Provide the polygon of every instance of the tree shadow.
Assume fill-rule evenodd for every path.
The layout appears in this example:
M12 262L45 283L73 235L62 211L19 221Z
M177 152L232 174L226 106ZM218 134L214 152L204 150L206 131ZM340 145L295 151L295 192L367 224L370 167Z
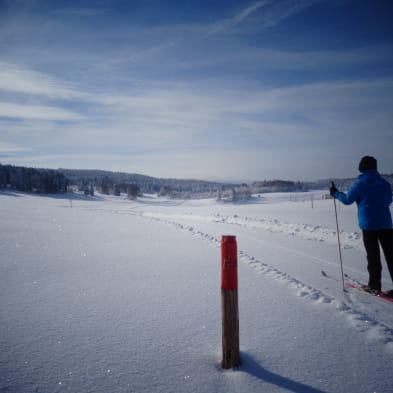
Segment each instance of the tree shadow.
M269 371L264 368L250 355L245 353L241 353L242 362L238 370L247 373L263 381L277 386L290 392L299 393L329 393L296 381L287 378Z

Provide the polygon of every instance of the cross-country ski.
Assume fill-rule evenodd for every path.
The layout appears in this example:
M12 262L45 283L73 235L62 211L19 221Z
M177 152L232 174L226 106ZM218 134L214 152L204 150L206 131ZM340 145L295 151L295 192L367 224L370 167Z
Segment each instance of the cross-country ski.
M382 299L386 300L390 302L393 302L393 296L390 295L390 290L389 292L385 291L382 291L378 293L374 292L372 292L366 289L367 286L351 279L347 274L343 274L346 279L345 281L344 279L344 285L348 287L354 288L363 292ZM336 277L334 277L328 274L324 271L322 269L321 273L323 277L328 278L341 283L342 281Z

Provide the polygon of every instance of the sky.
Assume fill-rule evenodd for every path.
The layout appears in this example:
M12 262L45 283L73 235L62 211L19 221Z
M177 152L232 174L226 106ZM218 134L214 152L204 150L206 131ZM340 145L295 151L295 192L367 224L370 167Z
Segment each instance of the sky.
M230 181L247 181L276 179L307 180L358 176L358 162L363 155L377 157L380 173L393 173L393 2L389 0L276 0L247 1L189 0L0 0L0 163L41 168L103 169L161 177Z

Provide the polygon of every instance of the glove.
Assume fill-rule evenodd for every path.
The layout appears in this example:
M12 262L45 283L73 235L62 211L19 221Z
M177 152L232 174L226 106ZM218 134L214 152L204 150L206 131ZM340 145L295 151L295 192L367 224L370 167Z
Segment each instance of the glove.
M330 191L330 195L334 197L334 195L338 190L335 185L333 181L331 184Z

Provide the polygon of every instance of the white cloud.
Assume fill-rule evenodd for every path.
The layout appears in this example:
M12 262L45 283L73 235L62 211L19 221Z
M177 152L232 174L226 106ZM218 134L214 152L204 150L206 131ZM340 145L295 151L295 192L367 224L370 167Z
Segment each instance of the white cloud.
M287 143L298 145L307 142L316 145L328 135L342 135L343 141L352 131L364 136L376 124L381 133L386 132L384 125L391 119L389 103L392 99L393 80L368 82L319 83L279 89L244 88L229 84L225 87L202 83L177 85L165 84L136 91L126 95L93 94L88 92L73 92L78 99L72 105L89 103L89 111L79 113L64 108L45 105L29 105L9 103L0 103L0 116L25 120L23 124L8 123L0 132L10 140L36 133L40 136L44 133L56 135L56 130L66 130L67 148L74 146L107 147L114 151L131 146L133 151L173 149L186 149L190 146L200 149L214 150L219 148L227 150L234 146L250 146L255 147L267 145L272 148ZM57 120L72 121L66 125L46 124ZM47 146L51 145L48 140L44 142ZM52 147L58 143L53 139Z
M23 153L27 152L31 152L32 150L31 148L27 148L22 146L20 146L13 144L0 143L0 155L4 154L5 155L15 153L19 153L23 152Z
M45 106L29 105L25 105L8 103L0 102L0 117L20 119L36 119L58 121L75 121L84 119L85 117L75 112L60 108Z
M75 92L73 88L70 84L52 77L46 74L21 67L8 63L0 62L0 90L16 93L38 95L43 95L49 98L58 98L69 99L75 97Z

